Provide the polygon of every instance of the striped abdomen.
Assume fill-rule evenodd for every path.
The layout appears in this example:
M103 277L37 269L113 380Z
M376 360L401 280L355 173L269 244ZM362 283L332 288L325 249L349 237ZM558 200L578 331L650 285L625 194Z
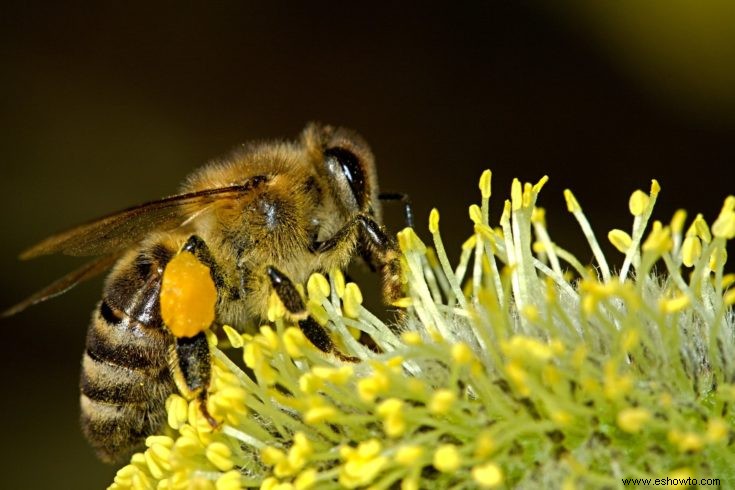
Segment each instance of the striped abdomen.
M88 331L80 381L81 397L81 419L83 432L101 459L110 462L123 460L142 447L146 437L156 432L166 420L165 399L176 390L169 368L168 355L173 339L163 325L160 316L159 296L162 270L171 254L164 249L163 258L160 246L157 250L134 254L121 260L110 275L101 301L93 315Z

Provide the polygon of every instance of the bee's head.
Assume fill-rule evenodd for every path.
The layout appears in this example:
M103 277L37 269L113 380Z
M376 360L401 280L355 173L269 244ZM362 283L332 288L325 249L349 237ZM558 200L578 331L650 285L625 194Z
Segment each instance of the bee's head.
M307 126L303 134L303 139L318 173L325 180L343 213L348 217L360 212L368 213L380 220L380 206L378 198L378 189L374 158L366 142L356 133L346 129L312 123Z

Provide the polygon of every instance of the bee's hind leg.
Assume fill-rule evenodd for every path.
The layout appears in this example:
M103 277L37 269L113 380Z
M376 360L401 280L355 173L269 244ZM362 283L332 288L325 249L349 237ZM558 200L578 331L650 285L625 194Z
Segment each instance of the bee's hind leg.
M209 412L207 406L207 393L211 378L211 357L208 343L205 332L201 332L193 337L177 337L171 351L171 366L174 380L180 392L188 399L198 399L201 412L204 417L213 428L217 427L218 423Z
M302 299L297 290L289 278L274 267L269 266L266 271L273 288L292 318L296 319L300 328L309 341L320 350L327 353L333 354L341 360L347 362L359 362L360 358L346 355L339 351L325 329L308 314Z

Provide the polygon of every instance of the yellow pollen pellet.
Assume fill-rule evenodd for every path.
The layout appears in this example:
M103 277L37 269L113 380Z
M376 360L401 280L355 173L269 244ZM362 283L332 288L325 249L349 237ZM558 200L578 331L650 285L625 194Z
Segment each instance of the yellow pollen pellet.
M160 300L161 317L172 334L177 337L192 337L205 330L211 325L215 317L215 307L217 300L217 292L208 267L201 263L193 254L183 251L170 260L164 271L161 285Z
M434 454L433 461L433 466L438 470L445 473L457 471L461 464L461 459L460 454L456 446L451 444L445 444L438 447Z
M483 488L491 488L500 485L503 481L503 475L502 471L498 465L492 462L476 466L472 470L472 476L475 482L479 484Z
M691 303L689 296L682 293L674 298L668 299L662 299L659 304L660 308L663 313L670 314L677 313L682 311L688 307Z
M286 459L286 454L282 450L269 446L265 446L260 452L260 456L261 460L265 465L272 466L285 459Z

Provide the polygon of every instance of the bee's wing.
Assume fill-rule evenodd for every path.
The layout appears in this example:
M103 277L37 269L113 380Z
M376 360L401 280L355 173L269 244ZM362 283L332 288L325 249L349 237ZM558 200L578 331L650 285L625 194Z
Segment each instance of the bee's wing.
M19 303L0 313L0 317L8 317L16 314L31 306L64 293L80 283L90 279L98 275L111 267L122 253L113 253L95 259L86 263L82 266L50 284Z
M120 251L140 240L151 231L172 229L180 225L208 204L225 199L235 199L246 194L262 181L265 177L255 177L240 185L205 190L172 196L126 209L51 236L21 253L20 258L27 259L47 254L60 253L75 256L83 256L100 255Z

